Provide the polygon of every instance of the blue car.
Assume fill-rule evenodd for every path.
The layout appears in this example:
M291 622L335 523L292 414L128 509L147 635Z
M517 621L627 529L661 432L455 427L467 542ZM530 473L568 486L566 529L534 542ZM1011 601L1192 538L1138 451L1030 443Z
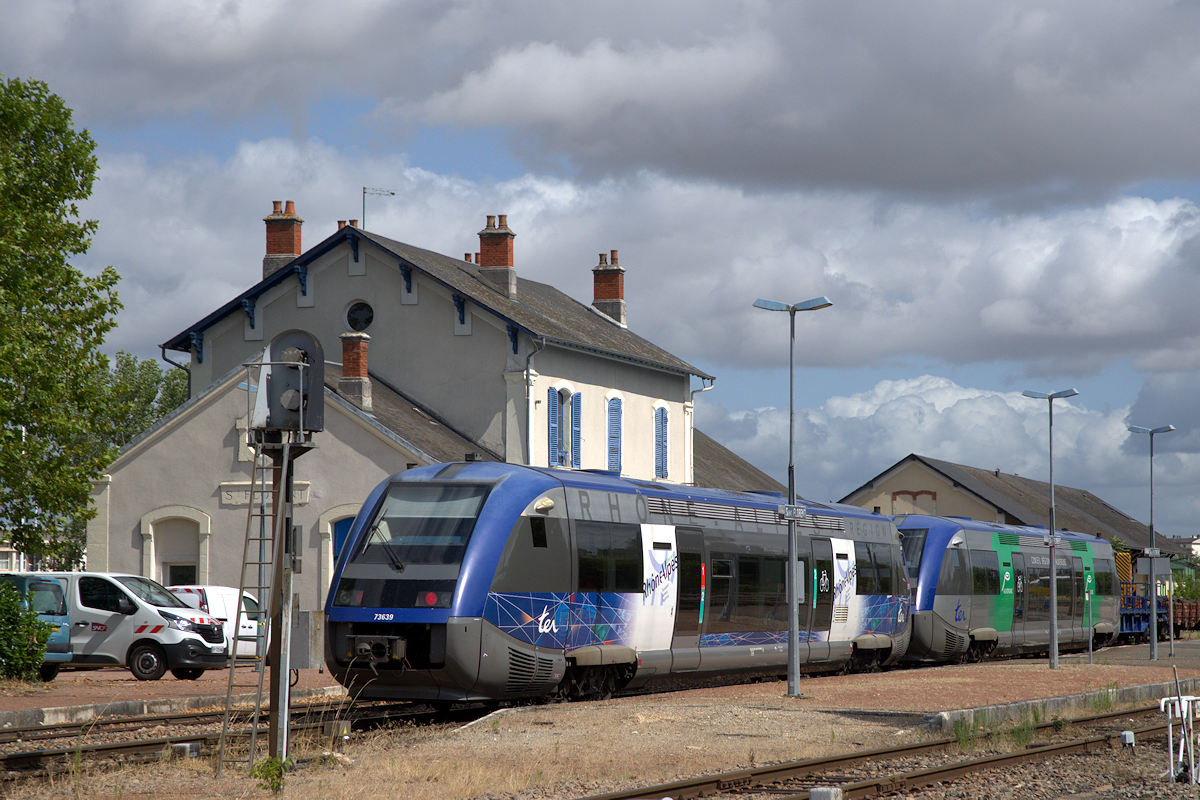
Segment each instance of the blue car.
M53 630L47 642L43 663L39 671L41 679L48 682L56 677L62 664L71 659L70 635L70 620L62 583L55 578L29 573L0 573L0 581L14 586L40 620L53 626Z

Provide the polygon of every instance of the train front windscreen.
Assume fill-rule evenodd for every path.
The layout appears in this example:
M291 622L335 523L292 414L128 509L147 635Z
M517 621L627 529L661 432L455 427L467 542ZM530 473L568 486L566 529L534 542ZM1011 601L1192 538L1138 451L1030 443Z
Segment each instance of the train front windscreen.
M377 513L349 556L333 601L334 606L397 608L449 608L469 537L490 487L485 485L412 483L396 482L390 486Z

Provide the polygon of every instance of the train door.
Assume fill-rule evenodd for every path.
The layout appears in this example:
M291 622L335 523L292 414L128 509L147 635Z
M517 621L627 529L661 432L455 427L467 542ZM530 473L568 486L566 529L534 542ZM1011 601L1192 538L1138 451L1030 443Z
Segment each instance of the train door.
M812 546L810 539L797 532L796 557L797 561L795 571L797 583L795 600L798 612L797 663L804 664L812 659L810 652L812 606L811 589ZM787 576L785 571L785 582Z
M835 589L833 547L830 539L813 537L812 542L812 564L809 570L811 591L809 633L809 657L813 662L830 660L829 634L833 615Z
M699 641L704 612L705 582L702 533L697 529L676 528L678 551L678 573L677 604L671 648L673 672L698 669L700 660Z
M1026 578L1025 557L1023 553L1013 552L1011 566L1012 573L1013 605L1012 636L1012 646L1018 648L1024 645L1026 609Z
M677 574L679 566L675 527L671 525L643 524L641 528L642 548L642 605L638 612L632 640L634 647L640 652L658 652L664 655L670 650L677 607Z

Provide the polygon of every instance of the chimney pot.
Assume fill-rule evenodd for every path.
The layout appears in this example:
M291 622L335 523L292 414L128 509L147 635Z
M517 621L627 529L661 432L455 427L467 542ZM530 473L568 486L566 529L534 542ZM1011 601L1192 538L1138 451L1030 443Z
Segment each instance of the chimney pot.
M466 252L465 254L464 252L464 260L469 263L472 261L472 255L470 252Z
M611 252L610 262L613 266L618 264L618 249L612 249Z
M618 251L614 249L609 254L599 253L599 264L593 268L594 290L593 307L609 317L623 327L626 326L626 304L624 294L624 269L617 263ZM611 261L607 258L611 254Z
M498 214L498 228L507 228L507 214Z
M599 260L598 265L605 266L607 265L607 255L604 253L599 253Z
M290 215L295 214L294 201L288 200L285 204L285 212L283 213Z
M481 263L481 253L477 251L474 255L474 261L477 265Z
M345 228L346 226L346 221L344 220L338 220L337 223L337 228L339 231Z
M273 209L272 214L278 215L282 213L282 201L275 200L277 201L273 201Z
M486 215L486 228L491 229L495 227L495 215Z
M348 223L349 227L357 228L358 226L358 220L356 219L350 219Z

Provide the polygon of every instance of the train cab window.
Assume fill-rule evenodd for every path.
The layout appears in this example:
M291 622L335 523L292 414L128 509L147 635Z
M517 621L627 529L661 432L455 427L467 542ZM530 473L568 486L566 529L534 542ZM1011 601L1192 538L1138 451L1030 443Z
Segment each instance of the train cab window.
M352 562L389 564L397 571L402 571L406 565L460 564L477 516L488 491L488 486L465 484L440 484L396 482L390 485L379 512L351 557Z
M976 595L998 595L1000 591L1000 578L997 552L988 550L974 550L970 550L970 557L972 577L972 593Z
M642 591L641 531L639 525L588 521L578 521L575 527L577 547L579 591L633 593Z

